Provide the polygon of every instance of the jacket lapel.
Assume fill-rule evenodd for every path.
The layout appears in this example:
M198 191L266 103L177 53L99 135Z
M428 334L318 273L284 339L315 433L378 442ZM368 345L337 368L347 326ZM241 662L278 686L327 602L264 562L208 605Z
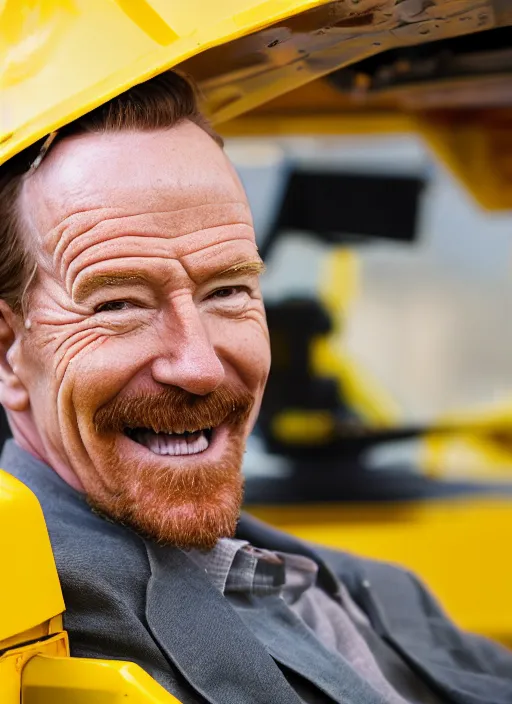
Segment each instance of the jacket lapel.
M368 683L361 678L343 658L336 655L323 646L316 638L312 632L290 608L278 596L267 596L262 599L254 596L246 605L240 603L239 612L244 621L277 661L299 674L329 696L335 702L342 702L346 704L355 704L361 702L368 704L384 704L384 697L376 692Z
M228 602L210 582L204 573L178 549L146 543L151 570L147 593L146 616L150 630L162 649L195 690L213 704L300 704L300 700L266 650L252 634Z

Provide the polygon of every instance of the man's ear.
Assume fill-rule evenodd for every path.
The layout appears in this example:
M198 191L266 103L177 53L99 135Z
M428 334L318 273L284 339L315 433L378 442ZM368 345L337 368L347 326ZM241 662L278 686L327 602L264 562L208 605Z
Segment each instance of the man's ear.
M15 411L26 411L29 407L29 397L28 392L18 375L19 365L20 341L23 325L20 318L15 314L5 301L0 300L0 402L6 410Z

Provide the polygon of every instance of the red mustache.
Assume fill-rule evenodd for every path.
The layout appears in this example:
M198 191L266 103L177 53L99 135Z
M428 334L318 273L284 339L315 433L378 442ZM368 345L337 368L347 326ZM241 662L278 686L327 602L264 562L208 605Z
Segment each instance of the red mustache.
M144 393L121 397L116 397L97 410L94 417L94 424L97 432L122 432L127 429L143 428L150 429L154 432L178 433L191 432L214 427L226 422L235 425L241 425L246 421L254 404L254 397L247 390L224 386L204 396L195 395L176 387L168 387L156 393Z

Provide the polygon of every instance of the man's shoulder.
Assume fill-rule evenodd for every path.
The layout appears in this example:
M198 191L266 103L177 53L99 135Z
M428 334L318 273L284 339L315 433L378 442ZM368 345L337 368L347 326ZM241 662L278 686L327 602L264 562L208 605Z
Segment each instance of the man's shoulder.
M1 468L16 477L35 494L42 509L61 581L88 576L91 580L110 573L119 573L118 569L120 564L125 568L134 563L141 562L147 564L147 557L143 541L124 526L110 522L93 511L83 496L68 485L49 467L19 448L12 440L5 444L0 461Z
M404 566L385 561L360 556L347 552L314 545L315 552L339 580L343 582L353 596L359 595L363 601L376 600L380 607L381 616L385 615L389 627L401 630L406 620L408 630L413 623L417 629L423 631L432 617L449 623L449 618L434 596L418 576L412 571Z
M328 568L335 576L339 580L343 581L350 591L355 588L358 581L374 579L379 583L402 581L409 584L412 574L396 564L365 558L343 550L331 548L305 542L268 524L244 512L240 520L238 533L239 537L247 539L257 547L269 548L283 552L295 552L308 555Z
M430 619L451 623L439 603L414 573L405 567L393 563L360 556L350 552L305 542L266 524L252 516L244 515L241 521L240 537L248 538L257 547L276 549L285 552L295 552L310 556L319 564L319 579L324 572L323 584L330 591L335 588L334 583L342 582L354 599L359 602L361 597L367 604L372 601L379 605L379 611L386 619L389 626L400 631L406 626L409 631L413 626L416 631L427 629Z
M0 460L0 466L8 473L15 477L31 490L38 500L41 507L49 530L65 530L76 537L79 532L70 530L71 526L78 526L94 531L97 526L97 522L85 500L80 494L59 477L57 473L45 464L17 446L11 439L5 445Z
M419 580L413 572L401 565L386 561L360 556L344 550L315 545L310 545L321 560L325 562L340 580L361 579L382 589L388 584L393 588L400 584L412 585Z

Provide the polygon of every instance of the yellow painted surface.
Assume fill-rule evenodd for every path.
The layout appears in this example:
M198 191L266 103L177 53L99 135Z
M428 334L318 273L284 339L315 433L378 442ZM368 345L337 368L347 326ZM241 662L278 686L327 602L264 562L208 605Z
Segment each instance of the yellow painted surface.
M508 558L512 541L512 501L481 499L469 501L443 501L403 504L372 505L336 504L269 507L248 507L251 513L277 527L305 540L372 558L397 563L415 572L431 589L457 623L462 627L512 645L512 563Z
M226 137L262 137L307 136L365 136L409 133L418 130L413 116L388 111L360 112L354 110L343 113L340 108L323 111L319 109L312 111L310 106L309 110L291 112L287 109L281 113L272 112L266 113L250 112L219 126L219 131ZM304 92L314 87L314 83L303 88Z
M185 2L165 2L161 0L39 0L5 0L0 6L0 90L3 94L0 129L0 162L52 131L134 85L153 76L210 47L230 41L293 14L321 4L318 0L220 0L214 3L203 0L189 0Z
M20 704L20 698L22 674L26 665L33 657L43 653L49 656L64 657L70 653L66 633L60 633L43 641L10 649L0 657L0 703L5 704Z
M454 431L452 434L436 434L427 436L422 444L422 451L418 462L428 476L470 479L487 482L508 480L511 476L512 458L512 448L488 436Z
M61 702L71 702L75 704L119 704L127 702L131 704L180 704L178 700L164 689L140 667L132 663L116 661L107 661L77 658L36 656L24 667L22 677L22 690L23 704L57 704Z
M503 120L498 114L487 116L478 114L468 119L433 118L419 120L419 133L435 154L470 192L481 206L489 210L509 210L512 206L512 119L508 113Z
M25 645L24 644L46 639L51 635L56 635L63 630L63 622L62 615L58 615L47 621L25 631L20 632L7 638L0 640L0 652Z
M64 610L64 604L50 543L42 511L34 494L24 485L6 472L0 470L0 544L1 566L0 593L0 641L33 628L59 614Z
M511 476L512 458L512 402L509 397L496 403L488 404L480 407L453 411L436 419L434 425L443 428L445 432L428 434L425 439L420 463L429 475L437 477L441 476L474 478L489 481L506 479Z
M330 315L333 330L327 335L314 339L311 346L311 362L314 372L319 376L335 377L339 380L340 390L349 405L364 419L375 426L386 427L397 422L400 416L398 405L384 387L363 368L343 347L344 324L352 303L358 294L359 286L359 258L355 252L344 247L337 247L326 260L320 280L319 298Z
M62 628L63 599L49 539L42 511L35 496L24 484L0 469L0 552L1 568L0 593L0 704L55 704L66 701L75 704L111 704L129 701L135 704L170 704L178 702L139 667L131 663L69 658L68 635Z
M162 0L5 0L0 3L0 89L2 100L0 115L0 163L34 142L132 86L179 64L196 78L205 97L206 107L216 123L231 119L334 70L390 48L461 35L494 27L497 23L490 0L460 0L456 3L434 0L427 13L405 19L395 1L354 0L346 3L315 0L190 0L181 3Z
M341 393L349 405L365 420L375 426L386 427L398 421L399 413L397 405L384 388L343 349L343 326L352 302L357 296L359 285L359 259L355 252L345 247L336 247L326 260L320 279L319 298L331 319L332 329L328 335L321 335L313 338L310 344L310 356L312 372L319 377L333 377L338 381ZM328 411L299 408L288 408L278 413L272 422L272 434L280 442L298 445L323 445L334 439L338 431L336 417ZM349 432L348 423L343 430Z
M303 409L295 409L291 408L281 412L276 415L272 422L272 433L275 438L281 442L306 445L317 444L321 445L331 440L335 435L335 424L332 414L326 411L319 411Z

